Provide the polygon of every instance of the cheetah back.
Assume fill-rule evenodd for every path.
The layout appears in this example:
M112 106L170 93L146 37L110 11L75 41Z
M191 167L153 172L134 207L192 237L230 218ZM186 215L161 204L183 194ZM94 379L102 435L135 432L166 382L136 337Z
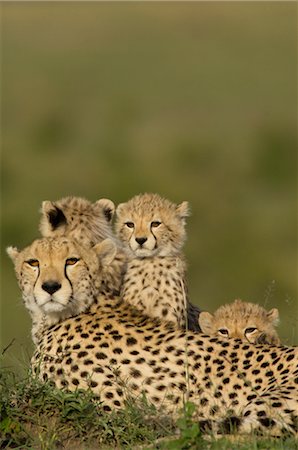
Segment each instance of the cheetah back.
M98 308L93 314L82 314L53 327L44 333L33 359L33 365L40 370L40 376L54 381L58 387L73 390L79 388L90 388L99 396L107 411L124 406L127 399L132 397L136 400L145 394L149 402L171 413L180 408L187 398L197 406L196 415L203 427L212 427L215 422L227 427L226 412L235 419L239 432L267 430L273 435L278 435L285 431L292 433L298 410L297 386L298 380L297 349L284 347L253 345L235 340L226 341L193 332L179 331L169 324L147 318L139 314L137 310L120 300L100 296L98 300Z

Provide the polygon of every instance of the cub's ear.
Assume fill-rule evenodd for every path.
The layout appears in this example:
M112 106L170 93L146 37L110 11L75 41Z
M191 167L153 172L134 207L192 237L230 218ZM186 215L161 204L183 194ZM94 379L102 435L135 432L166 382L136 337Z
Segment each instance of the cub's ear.
M276 326L279 324L279 312L277 308L274 308L267 312L267 317L270 322L272 322L273 325Z
M103 209L104 214L108 222L111 222L115 212L115 206L113 202L111 200L103 198L94 203L102 209Z
M54 202L48 201L43 201L41 210L43 217L42 221L40 226L40 230L41 232L45 231L45 226L46 224L43 220L44 219L47 223L47 224L51 226L51 230L53 231L59 227L66 224L67 220L63 212L60 208L56 206Z
M117 248L115 243L110 239L105 239L105 240L95 245L93 248L101 261L102 265L105 266L111 264L115 257L117 252Z
M15 264L15 262L19 254L20 253L16 247L13 247L11 246L6 248L6 251L8 255Z
M213 319L213 315L211 313L204 311L199 314L198 321L200 327L203 333L212 335L213 330L212 323Z
M190 216L190 210L189 203L186 201L184 201L176 207L176 210L178 214L181 219L185 219L186 217Z
M116 215L119 216L121 215L121 212L125 206L125 203L121 203L117 206L116 211Z

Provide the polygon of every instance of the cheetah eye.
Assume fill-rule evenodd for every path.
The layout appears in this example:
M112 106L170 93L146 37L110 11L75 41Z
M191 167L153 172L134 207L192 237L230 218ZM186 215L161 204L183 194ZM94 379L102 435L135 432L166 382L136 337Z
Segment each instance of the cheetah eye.
M132 222L126 222L125 225L129 228L134 228L134 223Z
M218 332L225 336L228 336L229 334L227 329L222 328L218 330Z
M32 267L39 267L39 261L36 259L30 259L25 262L27 263Z
M66 265L72 265L76 264L79 260L79 258L72 257L74 258L68 258L66 261Z
M245 330L245 334L250 334L258 330L256 329L258 328L252 327L247 328Z
M161 224L162 223L158 221L154 221L152 222L151 223L151 227L155 227L153 228L160 226Z

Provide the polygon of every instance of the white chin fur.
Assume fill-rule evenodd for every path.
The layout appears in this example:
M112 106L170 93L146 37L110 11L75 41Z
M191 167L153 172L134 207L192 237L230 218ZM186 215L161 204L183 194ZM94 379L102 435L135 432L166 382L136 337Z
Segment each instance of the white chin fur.
M149 250L144 248L141 248L134 250L135 257L136 256L140 258L149 257L155 256L157 252L157 250Z
M42 306L42 308L46 314L47 313L60 312L64 310L66 307L66 305L64 305L55 301L50 300Z

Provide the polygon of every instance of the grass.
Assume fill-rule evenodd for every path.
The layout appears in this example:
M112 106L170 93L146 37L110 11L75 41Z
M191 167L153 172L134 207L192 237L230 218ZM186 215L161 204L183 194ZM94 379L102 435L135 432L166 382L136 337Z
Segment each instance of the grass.
M58 390L49 382L41 382L28 370L22 375L17 375L10 370L1 369L0 374L0 448L14 448L52 450L61 448L66 449L119 449L123 448L143 450L149 449L172 450L200 449L204 450L263 449L297 449L297 443L294 439L278 440L260 438L253 435L245 438L240 437L215 439L211 436L202 435L198 423L192 420L192 416L195 406L191 403L186 403L177 420L164 416L143 399L137 403L128 401L125 409L108 413L104 412L100 402L91 391L81 391L69 392Z
M1 436L0 440L1 448L39 448L44 449L67 448L113 448L132 447L137 444L149 443L170 432L169 421L160 417L154 417L154 411L146 406L146 416L139 406L128 403L125 410L108 414L104 412L98 399L89 391L64 392L55 388L49 383L42 383L29 373L25 377L17 379L15 373L4 371L1 374L1 419L0 424Z
M2 2L3 62L2 66L3 120L1 174L2 214L2 248L12 244L21 248L38 236L39 208L42 200L59 198L65 195L84 195L92 201L104 196L120 203L138 192L155 191L175 202L189 200L192 209L185 252L189 264L188 277L191 300L204 309L214 310L223 303L238 297L279 309L281 313L280 335L285 343L297 343L297 135L297 51L295 2L216 2L179 2L172 4L85 2ZM234 449L289 449L297 447L293 440L272 442L254 437L241 444L222 439L218 441L202 439L197 423L192 424L187 408L174 425L152 411L129 404L125 411L106 416L90 393L65 394L35 380L29 374L17 375L4 369L1 373L1 403L0 436L1 448L86 448ZM30 319L22 304L11 262L4 251L1 263L2 286L1 299L1 329L4 348L15 338L12 354L14 359L31 352Z
M297 342L297 184L297 13L296 2L97 2L1 2L3 54L2 74L3 118L1 176L2 211L2 249L9 245L24 247L38 236L39 209L43 200L54 200L67 195L84 196L93 201L104 196L119 204L140 192L157 192L175 202L190 201L192 213L187 226L188 237L185 248L188 265L188 285L192 302L211 311L237 297L263 305L267 287L275 280L275 290L266 298L267 308L278 307L281 315L280 335L287 344ZM1 307L3 347L14 338L28 349L31 341L29 330L30 322L22 305L11 262L4 251L1 261L2 289Z

